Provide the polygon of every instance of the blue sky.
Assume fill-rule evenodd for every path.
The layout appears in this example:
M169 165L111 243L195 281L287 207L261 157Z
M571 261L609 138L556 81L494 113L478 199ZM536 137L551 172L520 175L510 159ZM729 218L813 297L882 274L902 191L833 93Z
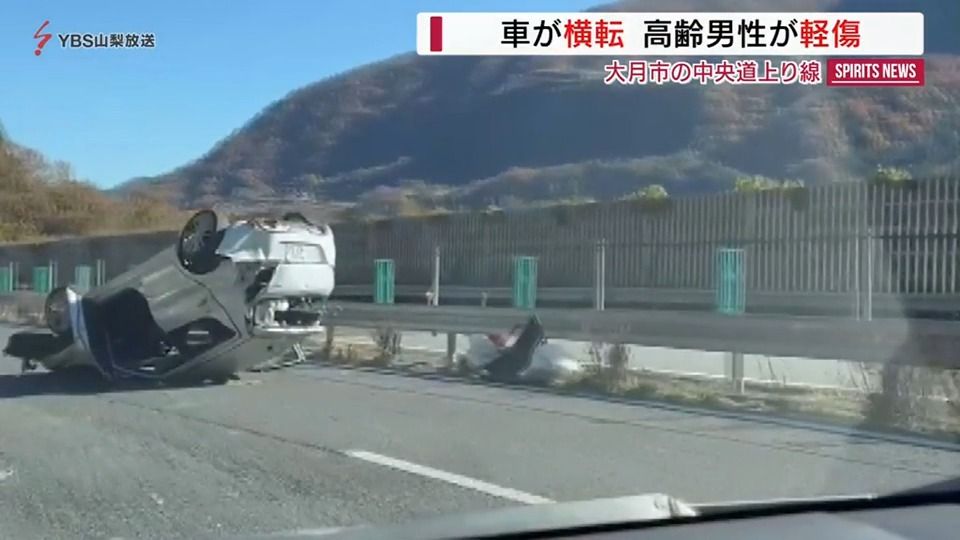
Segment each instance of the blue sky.
M415 49L415 17L420 11L578 11L603 2L595 0L383 0L375 2L362 0L167 0L155 2L62 0L55 2L38 0L8 2L0 19L0 120L9 137L54 159L71 162L77 175L106 188L133 177L160 174L196 158L269 104L301 86L363 64ZM156 34L155 49L62 49L55 35L61 32L148 32ZM54 34L41 56L34 56L37 41L32 37L44 20L51 20L45 31Z

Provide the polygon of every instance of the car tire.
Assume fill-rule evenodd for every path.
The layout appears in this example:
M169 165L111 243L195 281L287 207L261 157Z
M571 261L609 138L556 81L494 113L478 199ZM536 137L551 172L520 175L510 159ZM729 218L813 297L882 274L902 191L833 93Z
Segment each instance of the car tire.
M313 223L308 219L300 212L293 211L283 214L282 219L283 221L294 222L298 222L307 225L313 225Z
M199 211L190 218L181 230L177 244L177 255L180 265L190 273L201 275L211 272L218 267L220 259L216 252L222 238L221 229L227 225L226 220L215 211L207 209Z

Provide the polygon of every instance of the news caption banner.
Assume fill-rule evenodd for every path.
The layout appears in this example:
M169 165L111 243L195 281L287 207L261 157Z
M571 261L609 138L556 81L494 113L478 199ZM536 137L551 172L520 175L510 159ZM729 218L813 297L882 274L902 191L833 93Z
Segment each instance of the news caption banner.
M454 13L419 13L417 17L417 52L424 56L574 56L663 57L654 59L614 59L605 65L603 81L606 85L687 84L788 84L842 86L924 86L924 16L921 12L709 13L687 12L629 13L620 12L536 13ZM662 59L674 57L702 57L697 61ZM755 57L781 57L759 60Z

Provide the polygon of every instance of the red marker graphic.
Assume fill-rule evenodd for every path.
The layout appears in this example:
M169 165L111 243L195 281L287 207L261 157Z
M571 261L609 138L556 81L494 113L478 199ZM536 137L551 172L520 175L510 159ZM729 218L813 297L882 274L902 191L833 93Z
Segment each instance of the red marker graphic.
M36 56L40 56L42 53L42 49L51 38L52 34L48 33L44 34L40 34L49 23L49 20L46 20L35 33L34 38L40 40L34 53Z
M441 16L430 16L430 52L442 52L443 32L443 21Z

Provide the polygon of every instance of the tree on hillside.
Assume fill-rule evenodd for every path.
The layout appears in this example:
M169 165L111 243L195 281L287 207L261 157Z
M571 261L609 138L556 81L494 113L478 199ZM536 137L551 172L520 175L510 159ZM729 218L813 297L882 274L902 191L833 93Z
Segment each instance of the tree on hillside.
M40 152L17 147L0 137L0 241L16 241L53 236L88 235L104 232L115 232L164 228L173 229L179 227L185 217L183 213L156 196L136 194L125 201L111 198L89 183L77 180L70 164L60 161L49 163Z
M911 173L905 169L894 167L886 167L878 165L874 174L870 179L874 184L891 185L899 185L913 179Z
M666 189L661 184L653 184L626 195L621 199L634 200L646 200L650 201L663 200L669 199L669 195Z
M124 229L143 229L148 230L167 227L171 225L178 226L186 217L185 213L171 206L167 202L157 195L146 192L139 192L132 194L120 203L124 209L122 221L119 225Z
M789 180L791 179L782 180L771 178L760 175L754 175L737 178L735 181L734 191L739 192L755 192L775 190L784 190L800 188L804 187L804 182L800 180Z
M427 212L426 206L405 189L381 186L362 195L356 206L356 211L363 215L374 217L414 216L423 214Z

